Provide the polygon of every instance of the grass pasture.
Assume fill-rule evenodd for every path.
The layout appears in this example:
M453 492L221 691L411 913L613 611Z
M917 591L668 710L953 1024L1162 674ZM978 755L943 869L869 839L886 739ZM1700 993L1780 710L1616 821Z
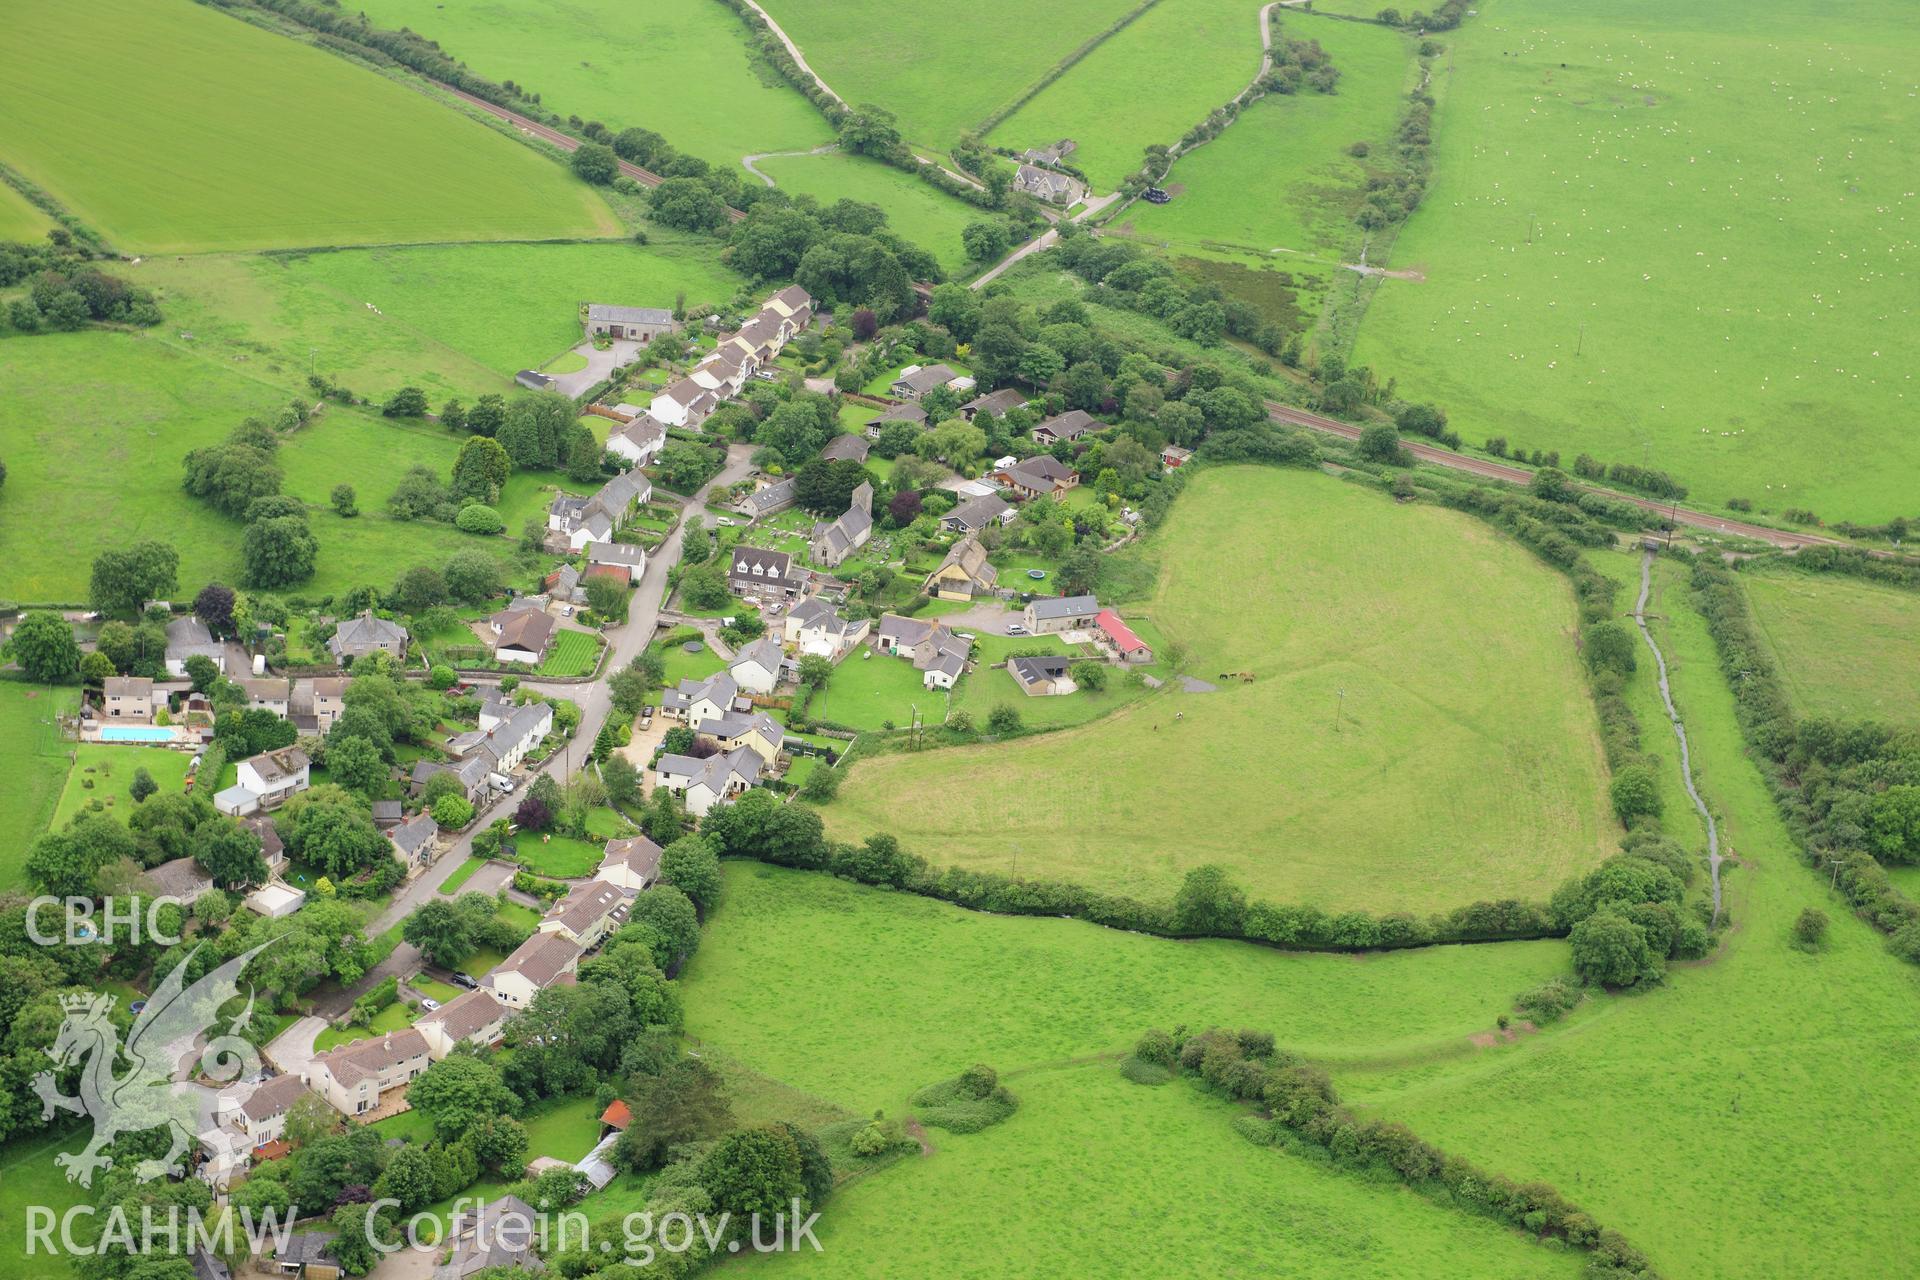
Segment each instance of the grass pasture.
M601 198L552 160L394 81L354 66L344 59L183 0L100 0L78 24L64 5L34 0L11 8L5 53L0 53L0 112L10 123L3 158L124 249L147 253L338 244L618 234L619 224Z
M945 149L1011 102L1062 59L1136 7L1139 0L1061 0L1047 7L1042 21L1024 0L980 0L965 11L965 39L940 37L955 16L949 7L923 0L773 0L763 6L802 50L814 71L851 104L875 103L895 113L902 133L910 142Z
M1420 269L1425 282L1385 280L1360 326L1354 360L1397 377L1401 394L1445 403L1455 429L1477 445L1485 436L1668 470L1707 508L1739 496L1772 513L1792 506L1866 522L1911 513L1920 437L1904 429L1914 379L1898 358L1920 331L1914 298L1912 138L1920 113L1912 88L1920 49L1920 19L1911 7L1880 0L1815 12L1799 0L1707 0L1679 7L1642 0L1579 9L1549 0L1502 0L1442 39L1433 187L1393 247L1392 266Z
M965 225L989 216L955 197L949 196L912 176L869 158L838 152L815 155L781 155L756 162L759 168L774 179L777 186L791 193L812 195L825 205L843 198L879 206L887 213L889 228L911 243L930 251L949 274L960 272L968 262L960 237Z
M1878 720L1920 728L1920 593L1833 574L1808 574L1786 569L1741 574L1756 622L1769 647L1799 715Z
M69 745L76 754L75 765L68 774L49 827L61 827L81 813L93 800L100 800L108 813L125 822L135 806L130 793L137 770L144 767L159 787L161 795L182 791L191 754L162 747L139 746L130 744L77 743Z
M0 181L0 241L24 242L41 240L54 223L49 217L12 187Z
M1236 467L1197 474L1152 548L1164 570L1149 611L1163 636L1189 647L1189 673L1218 685L1213 693L1166 692L1077 729L1011 742L861 761L823 815L837 838L889 831L930 862L1072 880L1149 899L1169 899L1188 868L1219 862L1256 896L1325 906L1427 911L1500 896L1539 896L1610 849L1615 836L1592 706L1575 661L1571 594L1565 580L1477 521L1432 508L1404 506L1316 474Z
M376 24L425 32L483 74L524 84L539 92L547 108L601 121L614 130L638 126L659 131L677 148L726 168L748 153L811 148L833 140L833 131L813 106L752 54L746 42L747 29L733 13L712 0L659 0L641 7L604 0L522 0L509 6L477 0L377 0L367 12ZM635 93L635 85L669 85L672 92Z
M1070 138L1079 143L1069 162L1086 173L1098 190L1111 190L1141 165L1145 145L1169 144L1247 86L1260 66L1259 4L1253 0L1160 0L1150 10L1100 45L996 128L986 141L1019 150Z
M0 788L0 892L24 887L23 868L27 846L48 828L69 771L69 745L59 737L53 717L78 708L78 688L51 689L16 679L0 680L0 742L3 746L7 784Z

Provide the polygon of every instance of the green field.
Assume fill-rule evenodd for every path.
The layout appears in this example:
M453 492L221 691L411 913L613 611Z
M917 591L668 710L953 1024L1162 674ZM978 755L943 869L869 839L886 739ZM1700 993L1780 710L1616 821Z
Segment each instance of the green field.
M1277 258L1284 268L1299 258L1334 263L1356 260L1363 232L1352 219L1364 193L1368 164L1347 154L1347 146L1364 140L1386 158L1414 67L1411 39L1383 28L1290 15L1274 18L1274 36L1319 40L1342 75L1335 94L1268 95L1245 110L1230 128L1176 163L1165 183L1176 197L1165 206L1136 201L1115 224L1124 232L1184 246L1204 244L1232 246Z
M1776 572L1758 571L1742 575L1758 630L1765 638L1797 712L1802 715L1877 720L1920 727L1920 593L1831 574L1819 575L1783 570Z
M566 677L591 674L597 664L602 644L596 633L564 627L557 630L544 660L537 669L540 675Z
M181 459L191 449L220 440L247 414L274 412L292 397L291 382L278 386L241 367L224 368L161 336L98 330L9 340L0 368L0 435L9 471L6 498L9 508L47 512L45 520L0 519L0 594L22 601L82 602L92 559L101 550L148 536L168 541L181 553L180 585L197 590L207 580L238 581L242 527L180 491ZM442 524L397 522L384 515L384 503L407 466L419 461L447 474L459 445L454 436L427 425L404 425L335 405L280 449L286 491L319 508L309 518L320 547L315 578L294 591L317 596L363 584L385 585L412 563L442 564L456 551L478 546L508 557L515 545L507 539L478 539ZM324 506L333 485L355 484L362 515L345 520Z
M924 724L939 724L945 719L948 694L942 690L925 688L922 674L906 659L888 656L863 645L836 667L825 688L815 696L809 712L813 717L859 731L873 731L911 724L916 705Z
M1010 1082L1022 1105L1009 1122L977 1135L934 1134L935 1154L906 1159L838 1193L821 1219L821 1256L785 1254L755 1264L772 1275L857 1278L931 1275L980 1279L1008 1276L1289 1277L1519 1278L1572 1280L1582 1272L1577 1255L1551 1252L1494 1223L1443 1208L1387 1182L1369 1182L1313 1161L1249 1144L1230 1127L1238 1109L1183 1082L1157 1088L1132 1085L1108 1062L1024 1075Z
M1191 866L1218 862L1258 897L1338 908L1429 910L1505 896L1543 897L1568 874L1600 858L1615 838L1592 706L1572 648L1572 598L1565 580L1475 520L1430 507L1407 507L1312 473L1240 468L1198 473L1151 549L1164 568L1150 611L1162 634L1190 648L1189 674L1219 684L1214 693L1167 692L1081 728L1019 741L863 760L823 814L838 838L889 830L929 862L1065 879L1165 901Z
M779 156L757 162L757 167L773 178L780 188L794 194L809 194L826 204L842 198L877 205L887 213L889 228L910 242L932 253L948 273L960 272L968 262L959 237L966 224L991 216L901 171L865 157L833 152L827 154Z
M1253 0L1160 0L1154 7L1085 57L996 128L988 137L989 143L1018 150L1071 138L1079 144L1068 160L1102 190L1111 190L1140 166L1148 143L1170 144L1248 86L1260 67L1259 4Z
M644 127L662 134L677 148L725 168L747 153L811 148L833 140L833 131L812 104L749 54L746 25L715 0L660 0L644 5L626 5L607 0L528 0L508 6L481 0L376 0L368 15L382 27L406 26L430 35L479 72L497 79L510 78L541 94L546 108L602 121L611 128Z
M823 875L729 861L725 895L682 978L689 1036L720 1048L755 1070L858 1112L901 1106L913 1090L981 1060L1005 1072L1126 1049L1147 1025L1280 1027L1287 1045L1333 1061L1384 1053L1420 1056L1468 1052L1468 1037L1487 1029L1516 993L1563 970L1567 947L1551 941L1391 952L1360 957L1292 953L1225 941L1174 942L1083 923L974 913L929 899L861 887ZM799 1016L767 975L787 971L799 955L807 956L811 1016Z
M1904 429L1912 381L1900 358L1920 330L1912 300L1914 190L1909 140L1920 121L1920 100L1908 91L1920 53L1920 14L1890 0L1813 10L1800 0L1709 0L1678 6L1643 0L1578 8L1553 0L1501 0L1451 34L1434 76L1441 99L1430 194L1393 247L1392 265L1420 270L1425 282L1386 280L1361 326L1354 358L1398 379L1401 393L1445 403L1459 432L1476 445L1485 436L1669 470L1708 508L1739 496L1772 513L1794 506L1861 521L1911 514L1920 437ZM1818 55L1808 55L1809 20L1817 20Z
M947 148L1016 98L1060 60L1136 7L1139 0L1057 0L1039 17L1031 4L1016 0L986 0L967 6L962 26L951 7L920 0L773 0L763 5L804 53L808 62L834 91L853 104L875 103L893 111L907 140L931 147Z
M78 709L78 688L51 689L16 679L0 680L0 742L4 748L6 785L0 787L0 891L17 889L23 885L23 865L27 845L48 828L68 773L70 745L60 738L52 717Z
M44 1255L29 1258L27 1234L31 1208L45 1208L58 1216L74 1206L90 1202L86 1189L67 1179L65 1170L55 1162L57 1154L82 1150L89 1136L84 1125L72 1125L56 1133L40 1133L9 1143L0 1157L0 1276L10 1280L38 1280L63 1267L61 1263L50 1266ZM75 1237L87 1240L89 1228L83 1218L76 1226Z
M0 241L30 242L42 240L45 234L54 224L52 220L11 186L0 182Z
M165 748L125 744L79 743L71 745L77 756L74 768L69 772L49 827L62 827L95 799L124 822L135 805L130 793L137 769L145 768L164 794L183 791L187 767L193 757L189 753Z
M43 0L13 6L0 63L0 113L11 125L0 156L126 250L149 252L442 240L616 234L620 225L601 199L559 164L406 87L336 57L184 0L100 0L78 24L67 7Z
M1051 637L1000 637L981 634L972 652L976 670L963 679L950 698L949 712L965 711L972 716L976 727L984 728L994 707L1004 704L1013 706L1020 712L1023 724L1030 727L1059 728L1090 721L1149 695L1147 687L1133 685L1124 668L1108 666L1108 688L1097 693L1083 687L1073 694L1058 696L1028 696L1005 669L990 665L1005 660L1011 651L1046 647L1054 653L1082 652ZM1159 666L1147 669L1164 679L1169 672Z

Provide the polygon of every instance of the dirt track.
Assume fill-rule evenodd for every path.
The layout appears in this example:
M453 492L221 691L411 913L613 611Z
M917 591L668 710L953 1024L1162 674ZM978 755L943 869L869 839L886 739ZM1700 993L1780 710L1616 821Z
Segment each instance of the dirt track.
M1842 540L1821 535L1782 530L1728 519L1592 485L1575 484L1580 491L1599 494L1669 518L1676 524L1761 541L1786 550L1817 546L1847 546ZM1527 468L1471 457L1438 446L1407 439L1401 443L1418 461L1523 486L1531 481L1533 472ZM1273 401L1264 402L1272 420L1315 430L1350 440L1359 439L1361 427Z

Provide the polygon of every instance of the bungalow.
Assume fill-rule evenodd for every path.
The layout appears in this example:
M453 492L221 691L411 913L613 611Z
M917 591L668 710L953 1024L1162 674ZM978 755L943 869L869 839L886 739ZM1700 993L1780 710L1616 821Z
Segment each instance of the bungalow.
M773 601L789 600L799 595L804 585L803 578L793 574L791 553L737 545L730 553L728 580L729 591L743 598Z
M727 669L740 689L760 695L771 694L780 681L784 664L784 653L779 639L772 635L765 635L738 651Z
M1146 663L1152 661L1153 655L1150 648L1120 617L1112 608L1104 608L1095 617L1095 639L1104 647L1110 649L1119 660L1126 663Z
M697 732L707 721L729 713L745 705L739 698L737 681L729 672L720 672L703 681L682 679L674 689L663 690L661 711L666 717L684 721Z
M1169 444L1161 450L1161 460L1164 468L1169 471L1177 469L1192 458L1192 450L1173 444Z
M835 436L822 451L820 456L823 460L832 461L846 460L864 464L868 459L870 448L868 441L864 436L852 433L842 433Z
M436 1062L444 1059L463 1043L483 1048L499 1042L507 1010L490 992L470 989L439 1007L422 1015L413 1024L426 1040L430 1057Z
M266 710L284 719L289 717L291 706L290 682L286 679L266 679L246 678L237 682L247 696L249 709Z
M407 1028L347 1044L312 1058L302 1071L306 1084L344 1116L357 1116L379 1108L384 1092L405 1086L425 1071L431 1061L425 1036L416 1029Z
M157 707L152 679L143 677L116 677L108 677L103 684L103 711L106 719L129 722L150 723L155 719Z
M915 669L921 671L924 688L953 688L964 671L971 644L959 637L944 623L888 613L882 616L874 635L873 647L880 652L910 660Z
M588 304L585 324L586 338L604 335L612 339L636 341L645 346L660 334L676 332L678 326L671 311L663 308L632 307L601 304Z
M889 407L869 422L865 430L866 437L877 440L889 424L903 422L918 428L924 428L927 424L927 416L924 410L910 402L903 402Z
M1077 472L1049 455L1042 454L996 470L993 480L1020 500L1049 496L1059 496L1078 485L1080 479Z
M829 568L836 568L870 539L873 523L871 511L874 490L871 483L863 481L851 494L849 508L832 523L816 523L808 552L814 562ZM844 435L841 439L858 439Z
M728 802L754 785L760 777L762 758L753 751L742 746L728 753L701 758L670 754L662 756L657 766L658 784L669 792L683 793L689 813L703 817L713 808Z
M155 896L173 900L183 906L191 906L196 900L214 887L214 881L191 856L183 856L152 867L143 874Z
M1084 194L1085 188L1081 182L1067 174L1024 163L1018 166L1012 186L1014 190L1052 204L1072 204Z
M185 661L192 656L205 656L224 673L226 669L226 647L216 641L205 623L192 615L171 620L166 627L167 640L164 657L165 666L170 676L177 678L186 678Z
M776 764L784 747L785 732L783 727L768 714L734 712L707 720L699 731L702 735L713 737L723 752L730 752L743 747L752 750L769 769Z
M943 530L965 534L977 534L992 523L1009 524L1016 517L1013 508L997 494L972 499L954 508L941 518L940 525Z
M439 836L439 826L433 817L423 812L389 829L386 834L398 858L410 868L432 863Z
M784 641L803 656L823 656L837 664L866 637L872 624L867 620L850 621L842 617L829 603L816 597L810 597L795 604L784 620Z
M797 498L796 480L792 477L787 478L762 486L738 502L738 509L752 518L758 519L777 514L793 506Z
M1066 597L1041 597L1029 602L1023 610L1023 621L1028 631L1035 635L1091 628L1101 608L1092 594Z
M1046 419L1033 428L1032 435L1035 441L1049 448L1062 441L1070 442L1084 435L1105 429L1106 424L1100 422L1084 411L1076 409Z
M432 1280L465 1280L481 1274L493 1275L505 1270L520 1269L539 1275L547 1268L534 1249L541 1232L540 1216L520 1198L508 1194L482 1206L476 1218L469 1222L465 1213L454 1215L454 1244L447 1261L432 1272Z
M269 1078L256 1086L239 1105L235 1120L248 1139L250 1147L257 1148L278 1140L284 1135L286 1117L294 1103L311 1093L299 1074L284 1074Z
M550 909L538 924L538 932L563 936L583 950L591 950L626 918L630 893L609 882L596 879L573 889Z
M369 610L354 618L350 618L340 623L328 645L337 662L344 666L364 655L378 651L386 652L395 659L404 658L408 642L408 632L402 625L376 617Z
M249 815L259 810L276 808L293 795L308 788L310 761L304 752L295 746L262 753L241 761L237 767L237 783L214 796L216 809L231 816Z
M943 561L926 579L925 590L937 599L963 601L992 596L997 580L997 569L988 561L986 550L974 536L968 536L955 543Z
M990 418L1003 417L1008 413L1028 403L1028 398L1021 392L1012 388L1005 388L973 398L960 406L960 414L969 422L973 422L982 412Z
M596 570L605 570L608 575L630 584L644 577L647 565L646 549L638 544L597 541L587 546L586 557L590 573Z
M487 622L493 637L493 659L499 663L515 662L536 665L543 661L556 629L555 620L543 610L535 608L510 608L491 615Z
M944 363L929 366L911 365L902 370L890 386L890 394L898 399L917 400L929 391L942 387L961 393L970 392L976 384L973 378L959 373Z
M559 932L537 932L483 978L481 986L511 1009L523 1009L542 990L576 971L582 948Z
M640 467L650 464L663 448L666 440L666 428L661 422L648 417L638 417L610 431L606 444L606 450L619 456L633 466Z
M344 696L348 681L342 677L298 678L294 682L290 706L292 719L299 732L324 736L345 709Z
M1028 696L1049 696L1070 694L1077 688L1069 674L1070 665L1066 657L1018 657L1008 660L1008 673Z
M656 880L663 851L659 845L643 835L608 840L603 849L603 857L594 879L637 893L644 890Z

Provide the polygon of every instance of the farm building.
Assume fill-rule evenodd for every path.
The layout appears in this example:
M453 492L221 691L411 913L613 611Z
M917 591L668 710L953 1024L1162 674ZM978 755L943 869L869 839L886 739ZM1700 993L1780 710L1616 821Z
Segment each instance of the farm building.
M1095 616L1094 623L1096 641L1109 650L1120 660L1127 663L1151 663L1153 656L1151 649L1120 617L1112 608L1104 608Z
M1023 610L1023 622L1033 635L1091 628L1100 609L1095 597L1088 595L1066 597L1042 597L1029 602Z
M585 321L585 335L589 338L603 335L616 340L630 340L646 345L661 334L675 332L678 326L670 310L661 308L636 307L599 304L589 304Z
M1069 674L1070 664L1064 657L1018 657L1010 659L1007 667L1009 674L1028 696L1054 696L1072 693L1077 689Z

